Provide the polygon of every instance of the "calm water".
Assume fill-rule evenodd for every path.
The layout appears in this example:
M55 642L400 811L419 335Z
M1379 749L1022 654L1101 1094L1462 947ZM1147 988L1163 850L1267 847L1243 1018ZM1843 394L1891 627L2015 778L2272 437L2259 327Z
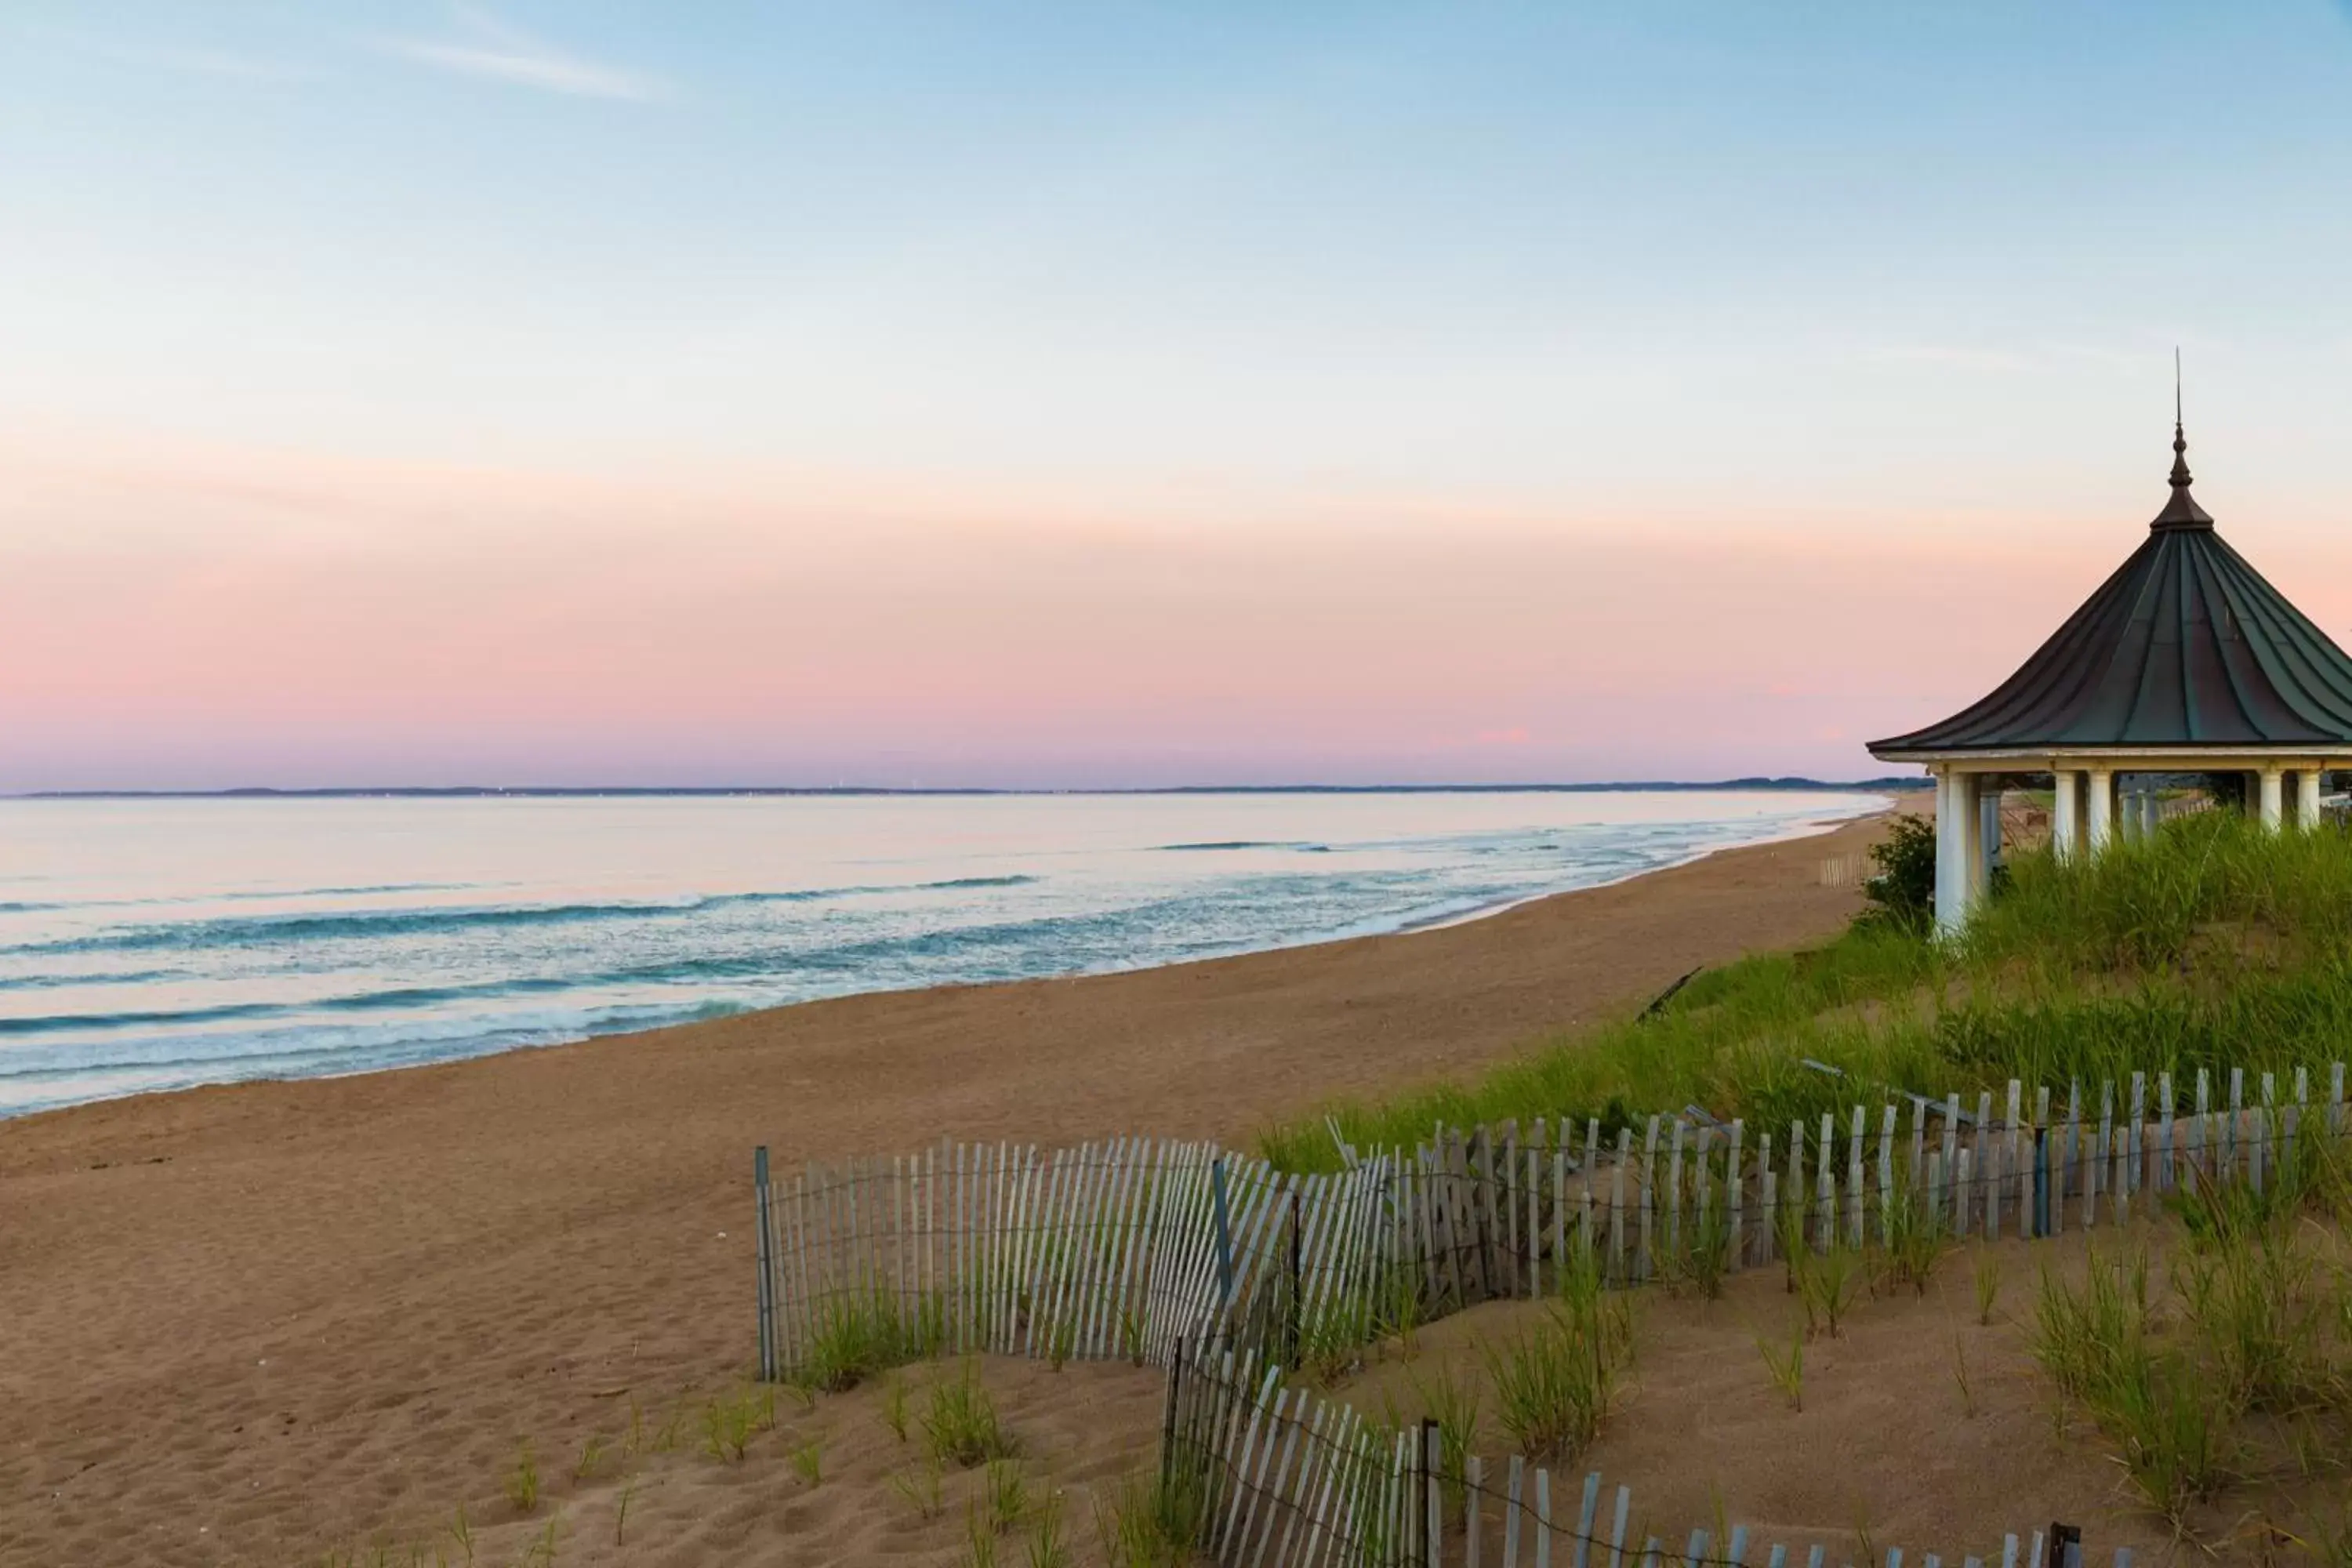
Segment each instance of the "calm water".
M371 800L0 801L0 1115L127 1093L231 1079L349 1072L455 1058L839 994L1118 969L1440 922L1543 893L1614 879L1731 843L1786 835L1871 808L1875 798L1850 794L1713 793Z

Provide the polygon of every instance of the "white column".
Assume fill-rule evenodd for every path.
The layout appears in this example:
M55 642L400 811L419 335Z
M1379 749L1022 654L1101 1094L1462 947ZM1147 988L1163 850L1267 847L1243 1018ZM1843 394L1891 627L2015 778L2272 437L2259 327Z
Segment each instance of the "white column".
M2319 819L2321 771L2318 763L2313 763L2299 769L2295 821L2298 829L2306 831L2317 826Z
M2161 818L2158 792L2152 784L2143 789L2140 798L2141 813L2141 830L2144 837L2153 837L2159 827Z
M1959 775L1948 765L1936 770L1936 931L1958 931L1961 919L1961 882L1967 875L1959 862Z
M1978 775L1948 766L1936 778L1936 931L1948 937L1969 922L1969 911L1976 903L1978 879L1983 872L1976 802Z
M1961 888L1963 918L1979 903L1983 892L1983 861L1980 801L1984 779L1981 774L1959 773L1957 784L1961 817Z
M2088 771L2088 847L2091 854L2095 855L2105 850L2112 840L2115 811L2115 776L2111 769L2094 767Z
M2283 825L2284 810L2283 770L2276 764L2264 765L2260 773L2260 809L2262 825L2266 830L2278 831Z
M2053 849L2060 859L2070 858L2079 852L2079 775L2075 770L2053 766L2053 802L2052 822Z

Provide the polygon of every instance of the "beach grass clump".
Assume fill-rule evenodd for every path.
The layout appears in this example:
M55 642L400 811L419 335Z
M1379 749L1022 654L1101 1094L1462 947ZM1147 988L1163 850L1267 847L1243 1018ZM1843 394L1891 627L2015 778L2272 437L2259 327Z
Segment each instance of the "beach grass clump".
M715 1459L740 1463L746 1458L752 1436L775 1426L775 1393L773 1388L745 1384L726 1396L705 1401L700 1415L704 1451Z
M947 1343L945 1303L931 1295L907 1299L893 1291L878 1289L843 1296L823 1303L817 1310L805 1352L795 1371L795 1381L811 1389L832 1393L844 1392L885 1371L937 1356Z
M998 1559L998 1533L990 1522L979 1498L974 1497L967 1505L966 1516L964 1568L995 1568Z
M2225 1380L2213 1376L2196 1340L2170 1343L2159 1336L2150 1303L2147 1253L2136 1248L2119 1259L2092 1251L2084 1285L2072 1288L2046 1271L2041 1282L2033 1353L2063 1394L2077 1402L2120 1450L2117 1457L2150 1507L2180 1530L2192 1506L2219 1495L2235 1477L2242 1448L2235 1426L2244 1407Z
M1869 1268L1862 1250L1839 1240L1818 1251L1800 1247L1790 1258L1798 1294L1805 1312L1809 1331L1839 1337L1844 1317L1860 1298L1869 1280Z
M1759 1335L1756 1342L1771 1384L1788 1399L1791 1411L1801 1412L1804 1375L1803 1358L1804 1332L1801 1330L1792 1334L1787 1347L1780 1347L1769 1339Z
M2289 1416L2327 1407L2337 1390L2323 1336L2323 1300L2315 1289L2316 1259L2295 1234L2284 1228L2267 1228L2184 1248L2174 1273L2190 1325L2210 1351L2213 1366L2232 1399L2248 1406Z
M891 1489L907 1502L919 1519L928 1521L938 1516L943 1510L943 1470L935 1458L919 1470L895 1473L890 1479Z
M1459 1511L1465 1493L1468 1459L1477 1444L1482 1415L1482 1397L1475 1380L1458 1375L1450 1365L1439 1364L1426 1379L1417 1371L1409 1379L1427 1419L1434 1424L1439 1441L1438 1475L1449 1508ZM1391 1426L1402 1427L1405 1422L1392 1406L1388 1413Z
M1093 1498L1094 1521L1103 1560L1113 1568L1181 1568L1194 1560L1208 1514L1205 1481L1192 1467L1180 1464L1164 1467L1156 1478L1131 1471L1118 1479L1107 1499L1097 1492Z
M1591 1445L1616 1404L1633 1343L1628 1304L1621 1299L1598 1304L1589 1314L1565 1300L1547 1303L1542 1319L1531 1328L1499 1342L1481 1342L1481 1352L1496 1408L1496 1419L1517 1450L1530 1458L1572 1460Z
M1369 1285L1360 1289L1336 1290L1300 1313L1294 1362L1314 1381L1328 1388L1361 1366L1367 1348L1380 1336L1379 1287Z
M1003 1428L991 1396L980 1382L976 1363L967 1361L959 1376L934 1385L922 1425L929 1452L938 1462L968 1469L1013 1456L1018 1448L1011 1434Z
M1026 1568L1069 1568L1072 1559L1064 1522L1064 1498L1060 1491L1054 1489L1038 1500L1031 1513L1032 1526L1025 1552Z
M894 1371L884 1379L879 1414L883 1424L898 1442L904 1443L908 1437L910 1416L910 1390L904 1377Z
M2035 1358L2063 1393L2086 1402L2122 1375L2125 1361L2147 1334L2147 1261L2145 1250L2135 1250L2120 1262L2094 1249L2089 1253L2086 1282L2079 1289L2070 1287L2046 1267L2041 1279L2033 1345Z
M1971 1262L1971 1282L1979 1327L1991 1327L1998 1306L2001 1275L2000 1256L1988 1246L1979 1244Z
M1906 1178L1898 1174L1883 1214L1883 1248L1885 1279L1890 1287L1911 1286L1916 1295L1925 1296L1928 1282L1949 1241L1948 1226L1937 1208Z
M1719 1196L1704 1205L1695 1205L1690 1224L1680 1232L1664 1259L1664 1274L1667 1284L1677 1291L1686 1287L1703 1300L1719 1300L1725 1279L1730 1268L1730 1235L1727 1203Z
M1079 1326L1077 1314L1066 1313L1050 1325L1045 1334L1049 1369L1058 1374L1075 1353Z
M1025 1474L1018 1459L1008 1457L989 1460L984 1469L981 1495L990 1529L998 1535L1007 1533L1017 1528L1030 1514L1032 1500Z
M502 1490L518 1513L528 1515L537 1510L542 1495L541 1479L532 1445L526 1439L519 1445L515 1464L502 1476Z

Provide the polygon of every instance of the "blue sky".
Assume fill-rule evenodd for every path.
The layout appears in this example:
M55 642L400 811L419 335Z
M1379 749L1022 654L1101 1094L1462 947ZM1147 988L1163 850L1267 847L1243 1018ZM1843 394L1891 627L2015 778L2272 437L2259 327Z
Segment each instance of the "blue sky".
M1502 517L1535 529L1821 542L1955 527L2118 556L2158 497L2173 345L2186 352L2194 458L2215 499L2296 548L2325 549L2352 493L2340 441L2352 323L2340 273L2352 239L2352 18L2332 5L16 5L0 20L0 426L24 449L234 452L265 489L271 457L646 486L988 497L991 518L1042 508L1278 541L1324 524L1435 531ZM93 512L16 510L0 523L55 538L100 527Z

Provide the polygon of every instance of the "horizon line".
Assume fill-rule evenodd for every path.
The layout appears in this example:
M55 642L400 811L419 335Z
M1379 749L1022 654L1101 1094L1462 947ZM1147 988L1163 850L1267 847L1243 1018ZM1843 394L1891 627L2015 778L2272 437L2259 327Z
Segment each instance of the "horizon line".
M835 785L561 785L327 786L310 788L241 786L215 789L148 789L110 788L0 793L5 800L585 797L897 796L984 797L992 796L1330 794L1585 793L1729 790L1844 790L1925 787L1926 775L1893 774L1853 780L1828 780L1801 775L1749 775L1717 780L1644 780L1535 783L1196 784L1123 786L927 786Z

